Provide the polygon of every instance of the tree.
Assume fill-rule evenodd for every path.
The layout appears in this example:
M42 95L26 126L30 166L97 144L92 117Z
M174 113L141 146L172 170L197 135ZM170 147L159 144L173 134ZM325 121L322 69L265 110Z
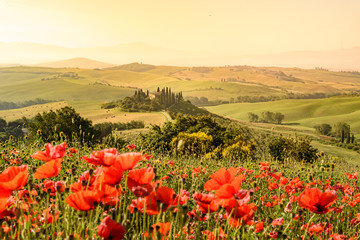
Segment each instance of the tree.
M251 112L248 112L248 117L250 122L258 122L259 120L259 116L258 115Z
M274 115L276 115L272 112L268 111L264 112L262 112L262 121L266 123L269 123L274 122Z
M323 135L329 135L332 130L332 128L330 124L322 123L324 124L319 124L314 126L314 127L318 133L322 134Z
M7 125L7 124L6 120L5 120L1 118L0 119L0 132L6 131L5 130L5 129Z
M275 120L277 124L281 124L284 118L285 118L284 114L280 113L277 112L276 114L275 112L274 119Z
M90 120L83 118L76 112L74 108L68 106L57 110L55 112L51 110L42 114L38 114L35 116L33 121L28 124L28 128L30 132L30 136L36 136L39 130L41 132L40 136L43 140L48 142L53 141L59 140L61 136L65 137L67 141L71 142L77 140L82 144L87 143L92 143L96 138L96 130L92 127L92 123Z
M349 139L350 133L350 125L346 123L342 122L339 122L335 124L334 127L335 136L341 139L341 142L344 143L345 139Z

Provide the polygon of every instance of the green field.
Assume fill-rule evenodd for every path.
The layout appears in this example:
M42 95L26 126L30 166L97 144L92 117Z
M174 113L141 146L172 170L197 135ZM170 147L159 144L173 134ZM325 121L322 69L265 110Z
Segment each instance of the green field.
M158 66L135 64L129 64L117 67L105 69L52 68L36 67L14 67L0 68L0 101L17 102L39 98L61 101L109 101L123 98L133 93L135 89L140 89L152 91L156 91L157 87L171 87L173 91L182 91L184 97L206 97L210 100L227 100L241 96L282 96L290 92L307 94L312 93L346 93L358 90L359 86L360 74L345 72L334 72L319 70L307 70L295 68L267 68L243 66L213 67L204 69L170 66ZM70 73L75 76L65 76Z
M333 124L340 121L345 122L351 125L351 130L360 131L360 97L333 97L331 98L320 99L288 100L284 100L271 102L257 103L243 103L227 104L209 107L205 108L208 110L217 114L226 116L244 121L248 121L248 112L252 112L261 116L261 113L267 111L284 113L285 117L284 124L289 124L293 126L312 128L317 124L326 123Z
M12 121L23 117L30 118L34 117L38 113L54 110L67 106L71 106L83 117L90 119L94 124L104 122L129 122L133 120L144 121L145 125L155 124L160 125L168 120L168 116L161 112L123 112L116 109L101 109L101 102L95 101L71 101L67 102L57 102L38 105L31 106L24 108L8 110L0 110L0 117L8 121Z

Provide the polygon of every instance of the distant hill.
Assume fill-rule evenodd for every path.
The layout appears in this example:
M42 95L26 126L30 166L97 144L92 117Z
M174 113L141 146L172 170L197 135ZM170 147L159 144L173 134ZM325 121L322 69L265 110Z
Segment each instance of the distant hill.
M90 69L94 69L99 68L97 69L107 68L115 66L115 65L98 61L86 58L71 58L73 59L69 59L58 61L50 62L46 63L38 64L35 66L42 67L61 68L77 68Z
M215 48L213 52L194 51L170 49L149 45L145 43L137 43L119 44L111 46L105 46L82 48L73 48L50 45L32 43L16 42L8 43L0 42L0 63L17 63L21 65L31 65L44 62L56 61L60 59L67 59L81 56L86 58L97 59L101 61L121 64L132 62L145 62L157 65L189 66L210 66L241 65L260 66L296 67L310 69L317 68L326 68L330 70L345 70L349 71L354 70L360 71L360 47L323 51L301 51L266 54L246 54L235 50L229 53L218 53Z
M131 64L126 64L109 68L107 69L112 70L123 70L137 72L145 72L154 69L156 69L156 66L147 64L135 63L129 63Z

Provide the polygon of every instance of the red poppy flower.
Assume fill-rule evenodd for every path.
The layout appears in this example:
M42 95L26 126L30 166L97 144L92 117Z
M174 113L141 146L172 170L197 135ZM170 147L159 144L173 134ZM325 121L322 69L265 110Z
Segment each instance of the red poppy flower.
M165 187L159 187L149 195L145 198L140 198L133 200L132 199L132 203L129 208L132 213L136 207L140 212L144 212L146 209L146 213L150 215L155 215L161 212L165 211L172 205L173 201L173 197L175 193L171 188Z
M129 144L131 145L127 145L126 148L129 148L127 149L131 150L135 148L135 145L133 144Z
M253 219L255 212L257 208L256 208L254 203L250 203L252 204L237 205L236 207L232 208L230 207L226 208L227 214L228 219L229 217L229 224L233 227L237 227L241 226L242 223L249 225L253 223L252 219Z
M15 200L14 197L10 196L11 197L1 198L0 199L0 217L3 217L5 212L7 212L7 208L12 205L15 204Z
M118 156L114 164L114 166L123 170L124 171L129 170L135 167L140 160L142 159L142 154L140 153L134 152L130 152L128 153L122 154Z
M144 197L150 194L153 189L152 185L150 184L155 174L152 168L141 168L143 169L138 169L129 171L128 177L127 180L127 185L130 191L131 191L138 197Z
M31 155L32 158L43 161L50 161L56 159L63 158L66 152L67 145L64 141L64 143L54 146L53 146L49 143L46 144L46 150L44 151L39 151Z
M206 236L208 240L217 240L226 239L227 235L227 233L226 235L220 226L218 233L217 235L215 232L212 232L208 230L203 231L202 234Z
M354 172L353 174L346 173L347 177L349 180L354 179L356 180L357 178L358 172Z
M99 151L93 151L93 153L89 156L91 157L86 157L84 156L80 158L83 159L87 162L94 165L98 165L111 166L115 161L118 155L119 155L115 147L110 149L106 149Z
M323 192L316 188L308 188L310 189L305 189L305 191L301 193L301 194L298 201L300 206L307 209L312 212L319 214L323 214L328 212L331 211L327 208L331 205L336 202L337 196L335 191L334 190L330 191L327 191Z
M57 182L49 180L45 180L42 184L44 188L43 189L45 192L50 191L51 196L52 195L56 195L56 191L62 192L64 191L66 187L66 183L63 181L57 181Z
M103 198L102 202L107 205L110 206L114 206L118 202L122 192L122 189L120 185L119 185L116 187L111 186L107 184L103 184L105 185L101 185L101 189L97 188L98 189L94 189L102 193Z
M276 218L278 219L274 219L271 224L274 228L276 226L280 226L284 223L284 219L282 218Z
M188 191L181 189L180 192L180 194L176 196L173 202L173 204L174 206L187 204L189 200L190 196L190 193Z
M94 182L94 186L98 186L102 184L107 184L113 186L114 186L119 183L120 183L121 180L124 172L118 165L114 164L113 165L109 167L105 167L99 168L99 170L97 172L98 175Z
M274 231L270 232L269 233L269 237L276 239L278 238L278 232Z
M60 173L62 165L61 162L63 160L59 159L55 159L48 162L39 167L35 173L33 175L35 179L41 179L55 177Z
M169 222L165 222L167 223L157 223L152 225L153 231L154 232L148 233L150 232L145 232L144 236L148 238L152 238L157 236L157 232L162 238L161 238L162 240L166 239L167 233L170 231L171 227L171 223ZM157 237L156 239L158 239Z
M205 183L204 188L207 191L217 190L223 185L227 183L231 183L234 180L237 173L237 169L233 167L232 167L227 170L224 168L222 168L216 172L210 175L211 179Z
M348 239L346 235L343 235L336 233L330 235L331 238L328 240L346 240ZM351 239L350 237L349 240Z
M311 223L311 227L308 228L308 231L312 234L316 233L320 233L324 231L325 230L323 224L320 223L318 224Z
M110 216L108 216L104 218L98 227L98 231L97 232L99 236L104 238L106 240L110 239L115 240L119 240L124 239L125 233L126 233L126 229L119 223L115 222L117 221L112 220Z
M44 223L51 223L58 220L58 219L60 215L60 210L56 211L55 215L55 219L52 213L50 212L52 211L51 207L50 207L42 211L41 217L40 215L38 218L39 222Z
M241 175L237 177L230 183L227 183L221 186L215 193L216 198L214 203L219 205L220 206L224 207L229 206L234 206L236 200L241 200L245 203L249 201L250 199L250 192L245 190L240 190L241 184L245 179L245 175Z
M258 222L257 224L256 222L255 229L255 233L258 233L264 230L264 222Z
M205 194L197 192L195 192L192 196L194 200L197 205L198 210L205 214L217 211L219 206L214 204L215 195L211 193L209 194Z
M146 160L150 160L153 156L154 155L150 155L144 154L144 159Z
M86 190L82 191L79 191L75 193L70 194L66 199L66 203L77 210L82 211L87 211L95 208L96 204L100 202L101 200L102 195L99 191L95 191Z
M14 166L10 167L3 171L0 175L0 192L3 192L3 194L12 190L19 190L23 188L27 182L28 178L28 165L24 165L20 166Z
M268 182L268 190L271 191L278 188L279 187L277 183L273 182Z
M68 151L72 154L76 154L77 152L77 150L73 148L70 148Z
M269 169L269 162L260 162L261 168L260 170L264 171L268 169Z

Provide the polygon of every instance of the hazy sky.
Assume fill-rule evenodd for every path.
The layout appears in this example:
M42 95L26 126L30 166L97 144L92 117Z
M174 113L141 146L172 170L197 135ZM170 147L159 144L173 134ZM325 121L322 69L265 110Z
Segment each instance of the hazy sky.
M50 44L71 47L108 46L123 43L142 42L171 49L221 52L258 53L268 53L299 50L328 50L360 46L360 0L202 0L71 0L0 0L0 42L30 42Z

